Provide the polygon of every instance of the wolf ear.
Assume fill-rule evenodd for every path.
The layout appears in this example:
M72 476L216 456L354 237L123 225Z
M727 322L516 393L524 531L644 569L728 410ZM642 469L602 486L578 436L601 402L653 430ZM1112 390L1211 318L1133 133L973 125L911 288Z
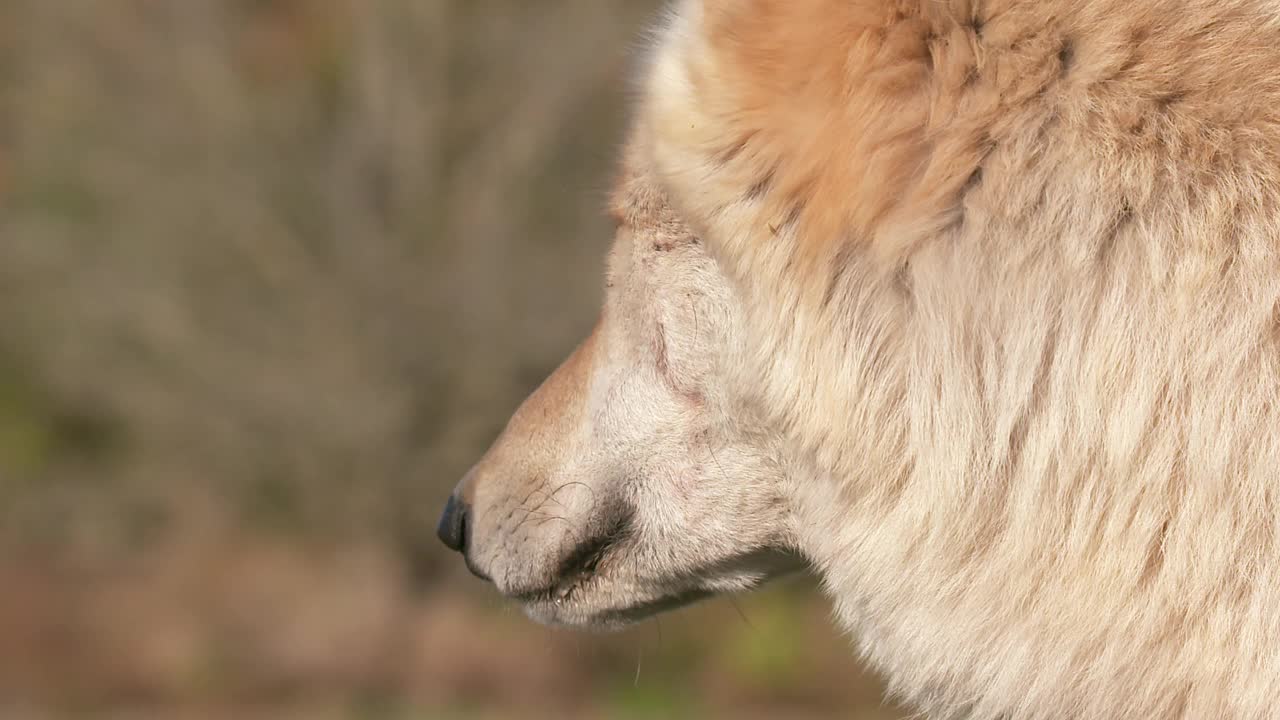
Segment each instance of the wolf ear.
M915 195L945 184L932 178L927 186L919 182L920 168L928 168L931 146L925 136L930 113L930 67L925 25L916 18L887 12L892 0L690 0L685 7L703 14L683 17L659 51L649 81L642 117L654 167L683 218L701 235L727 273L744 287L793 296L797 287L812 293L815 306L823 303L832 272L854 243L866 243L896 226L895 210L910 218L936 215L933 194ZM895 256L876 263L889 273L897 266ZM904 4L934 0L898 0Z

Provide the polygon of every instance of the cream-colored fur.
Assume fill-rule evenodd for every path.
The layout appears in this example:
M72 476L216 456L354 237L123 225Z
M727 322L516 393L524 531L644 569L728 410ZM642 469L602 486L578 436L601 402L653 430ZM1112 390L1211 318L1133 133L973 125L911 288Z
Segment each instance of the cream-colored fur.
M545 536L520 535L485 517L519 516L528 488L617 497L634 520L564 605L531 604L540 619L589 625L637 616L707 591L748 587L780 567L772 551L797 550L819 571L855 641L901 694L933 718L1280 718L1280 0L708 0L678 5L654 50L618 205L623 228L611 263L614 281L589 359L558 371L587 390L534 395L539 418L520 417L462 487L477 512L476 556L507 594L519 595L500 568L523 567L556 588L554 560L602 516L584 499L563 514L572 529Z

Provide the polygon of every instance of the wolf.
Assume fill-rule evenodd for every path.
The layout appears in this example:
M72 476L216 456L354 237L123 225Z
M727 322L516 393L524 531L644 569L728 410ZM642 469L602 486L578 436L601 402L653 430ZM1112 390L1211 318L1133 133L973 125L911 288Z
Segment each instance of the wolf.
M1280 74L1280 3L1275 0L683 0L670 11L644 64L640 95L610 209L617 223L600 320L587 339L526 402L448 500L438 533L472 568L541 623L611 628L714 594L742 591L804 565L819 575L856 647L922 715L939 718L1260 718L1280 716Z

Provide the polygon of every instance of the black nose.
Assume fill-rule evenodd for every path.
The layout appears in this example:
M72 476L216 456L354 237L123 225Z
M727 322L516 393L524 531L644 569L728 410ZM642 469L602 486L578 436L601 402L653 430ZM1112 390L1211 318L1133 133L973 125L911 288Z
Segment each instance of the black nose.
M438 524L437 535L446 546L455 551L465 553L467 546L468 537L467 506L462 502L451 496L448 500Z

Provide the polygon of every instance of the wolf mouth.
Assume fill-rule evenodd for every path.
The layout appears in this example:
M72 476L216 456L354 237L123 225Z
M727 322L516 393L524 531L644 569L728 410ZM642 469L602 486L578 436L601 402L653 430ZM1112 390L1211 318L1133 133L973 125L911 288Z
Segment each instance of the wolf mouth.
M560 561L555 574L556 580L551 584L542 588L513 594L513 598L525 603L551 602L559 606L570 600L586 585L597 577L602 563L620 543L630 536L634 512L628 508L623 508L611 513L613 519L603 532L580 543Z
M595 621L604 624L623 624L636 622L667 611L677 609L714 595L714 592L700 589L694 589L663 596L656 599L643 602L626 608L604 611L596 616Z
M680 608L719 594L744 590L774 578L802 570L808 563L793 551L776 548L761 548L657 582L648 583L651 592L642 592L628 600L618 597L598 598L589 593L608 581L608 566L627 550L619 542L627 533L606 534L580 546L566 560L563 566L570 568L554 586L512 596L524 603L532 617L546 623L592 627L598 629L618 629L661 613ZM744 568L759 568L757 576L736 587L718 586L714 579L734 575ZM656 589L664 586L669 589L664 592Z

